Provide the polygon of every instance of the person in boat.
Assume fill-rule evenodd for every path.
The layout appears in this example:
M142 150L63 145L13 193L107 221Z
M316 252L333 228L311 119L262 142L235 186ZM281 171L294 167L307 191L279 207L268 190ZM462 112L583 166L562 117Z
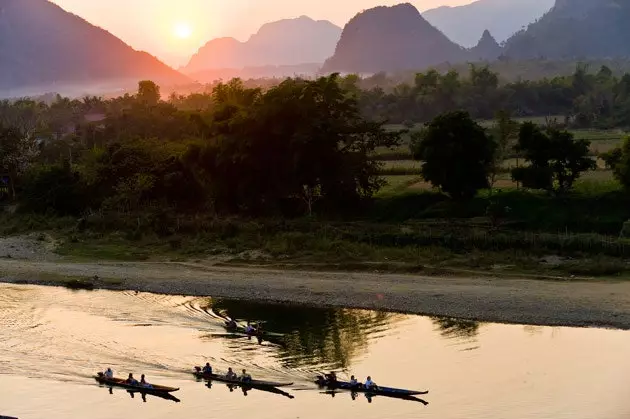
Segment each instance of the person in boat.
M337 383L337 377L335 372L333 371L328 374L325 374L325 378L326 380L328 385L333 385Z
M246 370L244 368L242 371L242 374L240 378L241 382L245 383L249 383L253 380L252 379L251 375L247 374Z
M234 319L230 319L230 320L226 322L226 327L229 329L235 329L237 328L237 324Z
M207 364L203 367L202 372L203 374L207 374L212 375L213 370L212 369L211 365L209 363L205 363Z
M247 325L245 329L245 333L250 334L250 335L255 334L256 330L250 323L251 322L247 322Z
M357 387L359 386L359 382L358 381L355 377L356 376L352 375L349 382L352 387Z
M132 373L129 373L128 379L126 381L127 384L134 385L138 385L138 381L134 378Z
M145 376L143 373L141 376L140 385L143 387L148 388L152 388L153 386L147 382L146 381Z
M365 383L364 382L364 387L369 390L372 389L377 390L378 388L378 386L373 381L371 377L372 376L368 376Z
M226 378L232 380L237 380L238 378L237 374L233 371L231 367L230 368L229 366L228 371L226 374Z
M104 377L108 379L112 379L114 375L112 369L108 367L104 373Z

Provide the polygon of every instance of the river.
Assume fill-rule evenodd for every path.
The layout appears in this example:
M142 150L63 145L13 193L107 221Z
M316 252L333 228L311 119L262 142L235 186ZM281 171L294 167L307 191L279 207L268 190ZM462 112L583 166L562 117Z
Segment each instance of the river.
M252 415L259 419L340 417L377 418L503 419L510 418L622 419L630 416L630 332L611 330L505 325L358 310L258 304L220 299L105 291L76 291L63 288L0 284L0 415L28 418L173 418L200 415L231 419ZM380 385L430 391L420 402L359 395L354 400L349 393L326 394L311 383L316 374L333 369L344 379L353 373L363 380L368 374ZM246 393L215 382L210 389L191 375L192 367L209 361L217 371L246 368L254 378L295 383L284 389L291 397L255 390ZM150 396L132 395L123 390L99 387L92 375L110 366L118 376L146 374L148 381L181 388L175 394L179 402ZM247 320L264 320L266 330L279 333L277 340L262 343L226 333L221 315Z

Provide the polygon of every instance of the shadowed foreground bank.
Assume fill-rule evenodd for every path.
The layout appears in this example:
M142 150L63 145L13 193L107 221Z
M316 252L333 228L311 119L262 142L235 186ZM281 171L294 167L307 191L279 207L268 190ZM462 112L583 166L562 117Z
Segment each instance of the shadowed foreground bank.
M391 274L308 272L271 270L250 268L228 268L189 263L156 263L152 262L106 263L80 263L6 260L0 260L0 282L71 286L117 290L133 290L156 293L219 297L325 306L361 308L453 317L484 321L541 325L609 327L630 330L630 282L597 282L536 280L530 279L430 277Z

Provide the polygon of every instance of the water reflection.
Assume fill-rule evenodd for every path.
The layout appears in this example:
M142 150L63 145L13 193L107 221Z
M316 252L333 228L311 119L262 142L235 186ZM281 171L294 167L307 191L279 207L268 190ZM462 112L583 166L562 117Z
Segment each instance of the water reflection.
M564 328L534 328L362 311L261 305L205 298L102 291L73 292L60 288L0 285L0 414L10 414L21 419L61 419L83 417L94 419L129 416L159 419L190 417L210 410L223 419L239 419L253 412L258 419L344 417L408 419L420 416L426 402L358 394L323 394L313 384L313 378L323 370L343 368L339 378L372 376L379 383L409 389L430 389L430 416L442 419L560 419L617 419L630 417L628 385L630 334L622 331ZM140 371L160 383L180 388L184 403L113 389L111 395L94 383L91 372L111 366L116 371ZM190 367L209 361L218 372L231 367L245 368L257 379L294 382L292 387L283 387L285 394L254 389L226 388L216 382L209 389L192 377ZM264 320L266 330L283 333L284 346L227 337L222 320L215 315L216 310L244 320Z
M352 391L350 392L344 392L336 390L327 390L320 393L328 396L329 395L333 398L338 394L345 395L349 395L352 401L360 400L361 399L365 399L368 403L372 403L373 399L378 398L385 398L417 402L427 406L429 402L414 396L388 395L381 394L377 395L372 394L368 393L360 393Z
M136 394L140 394L142 402L147 403L147 396L172 401L178 403L182 401L171 394L167 393L148 393L140 391L134 390L130 390L126 389L128 390L124 390L133 400ZM114 394L114 390L112 386L100 385L98 387L108 388L110 396ZM115 392L118 393L122 393L123 389Z
M266 331L280 334L284 336L269 341L280 346L280 357L285 367L294 368L305 366L316 366L326 369L339 369L346 370L354 358L366 350L369 339L388 329L396 322L402 320L402 315L380 312L281 305L272 305L222 299L218 300L208 299L208 305L215 312L241 321L262 322Z
M289 393L282 390L278 388L270 387L253 387L245 385L241 385L221 383L215 385L212 380L208 380L205 386L209 389L211 389L215 386L218 385L222 387L224 386L229 389L230 393L234 392L234 390L239 389L245 397L249 392L256 391L273 394L281 395L290 399L295 397ZM197 380L201 382L203 380L199 379Z
M474 339L478 335L481 324L480 322L459 319L447 317L430 317L432 321L440 331L441 335L447 338Z

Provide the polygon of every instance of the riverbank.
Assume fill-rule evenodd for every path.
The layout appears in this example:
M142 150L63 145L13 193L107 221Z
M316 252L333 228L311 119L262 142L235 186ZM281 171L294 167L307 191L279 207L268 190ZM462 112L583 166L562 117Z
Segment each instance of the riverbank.
M31 260L0 259L0 282L10 283L73 286L182 295L208 296L309 305L360 308L460 318L481 321L543 325L599 327L630 329L630 282L571 280L573 281L508 278L475 275L438 277L396 274L292 271L257 268L214 266L209 264L188 262L105 262L81 263L39 257Z

